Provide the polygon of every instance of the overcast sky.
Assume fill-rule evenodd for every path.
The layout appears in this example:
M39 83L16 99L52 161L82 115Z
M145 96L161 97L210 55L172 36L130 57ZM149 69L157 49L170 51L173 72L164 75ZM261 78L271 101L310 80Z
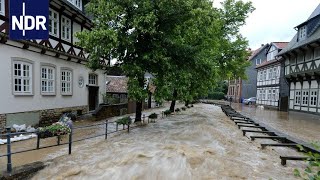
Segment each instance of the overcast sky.
M290 41L296 33L294 27L305 21L311 14L320 2L319 0L251 0L253 3L253 5L256 9L249 17L246 22L246 24L241 30L242 34L249 40L249 44L252 49L257 49L263 44L270 43L268 42ZM216 0L215 4L222 1L223 0Z

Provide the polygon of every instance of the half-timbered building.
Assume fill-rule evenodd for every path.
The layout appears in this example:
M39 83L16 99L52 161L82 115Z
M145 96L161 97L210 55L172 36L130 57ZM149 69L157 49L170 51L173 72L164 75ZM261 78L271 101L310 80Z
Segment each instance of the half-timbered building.
M56 119L64 112L75 112L82 114L96 109L98 105L102 100L101 94L106 92L106 78L103 69L99 69L93 72L85 66L89 55L80 47L76 45L77 40L75 33L92 28L92 23L88 17L84 14L82 0L50 0L49 15L49 40L25 40L13 41L8 38L9 28L9 0L0 0L0 53L1 57L0 66L0 75L1 81L0 92L1 96L0 107L0 127L9 126L14 123L31 125L36 124L45 125ZM106 64L103 58L100 63L105 66Z
M306 21L302 23L296 27L297 32L296 34L286 48L279 54L282 58L285 63L285 76L290 86L290 92L289 109L299 111L314 113L320 113L320 100L319 96L320 92L320 3L318 6Z
M267 59L262 63L256 67L257 71L257 104L262 105L278 108L280 104L279 101L280 101L281 85L285 86L285 84L281 83L282 78L281 77L281 64L277 58L276 57L280 51L284 48L285 48L288 43L286 42L272 42L269 46L266 53ZM285 96L285 93L284 95L281 96Z

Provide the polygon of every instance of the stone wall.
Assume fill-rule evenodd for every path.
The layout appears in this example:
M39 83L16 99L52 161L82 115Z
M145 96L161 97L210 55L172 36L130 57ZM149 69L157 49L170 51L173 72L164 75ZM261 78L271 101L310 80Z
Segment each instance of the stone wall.
M93 114L97 121L98 120L99 120L112 117L119 116L121 115L121 109L128 109L128 104L126 103L124 104L106 105L100 105L99 107Z
M80 115L88 113L88 106L79 106L75 107L69 107L65 108L53 109L40 110L40 117L39 126L46 126L58 121L62 114L69 112L75 113L78 115Z
M5 128L6 124L6 115L4 114L0 114L0 129L3 129ZM1 133L1 130L0 131Z
M38 112L39 114L39 126L46 126L58 121L62 114L69 112L75 113L78 115L80 115L88 113L88 106L78 106L74 107L60 108L54 109L50 109L35 111L30 111L27 113L34 112ZM5 128L5 127L7 123L7 115L5 114L0 114L0 127L1 129ZM20 113L12 113L15 114L22 114L27 112L22 112Z

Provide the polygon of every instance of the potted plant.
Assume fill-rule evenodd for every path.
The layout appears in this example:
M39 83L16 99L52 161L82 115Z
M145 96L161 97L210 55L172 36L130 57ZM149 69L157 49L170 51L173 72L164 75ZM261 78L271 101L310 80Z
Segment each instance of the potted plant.
M40 127L38 132L38 136L43 139L46 138L57 136L65 135L71 133L71 129L67 124L60 122L56 122L58 123L53 123L52 125L44 127Z

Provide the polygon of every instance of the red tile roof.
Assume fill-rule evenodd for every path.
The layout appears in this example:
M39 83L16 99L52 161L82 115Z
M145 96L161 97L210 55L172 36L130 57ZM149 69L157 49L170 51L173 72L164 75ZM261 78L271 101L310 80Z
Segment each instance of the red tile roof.
M275 44L279 49L283 49L287 46L289 42L273 42L273 44Z
M110 93L127 93L127 88L128 78L124 76L107 76L107 80L106 91Z

